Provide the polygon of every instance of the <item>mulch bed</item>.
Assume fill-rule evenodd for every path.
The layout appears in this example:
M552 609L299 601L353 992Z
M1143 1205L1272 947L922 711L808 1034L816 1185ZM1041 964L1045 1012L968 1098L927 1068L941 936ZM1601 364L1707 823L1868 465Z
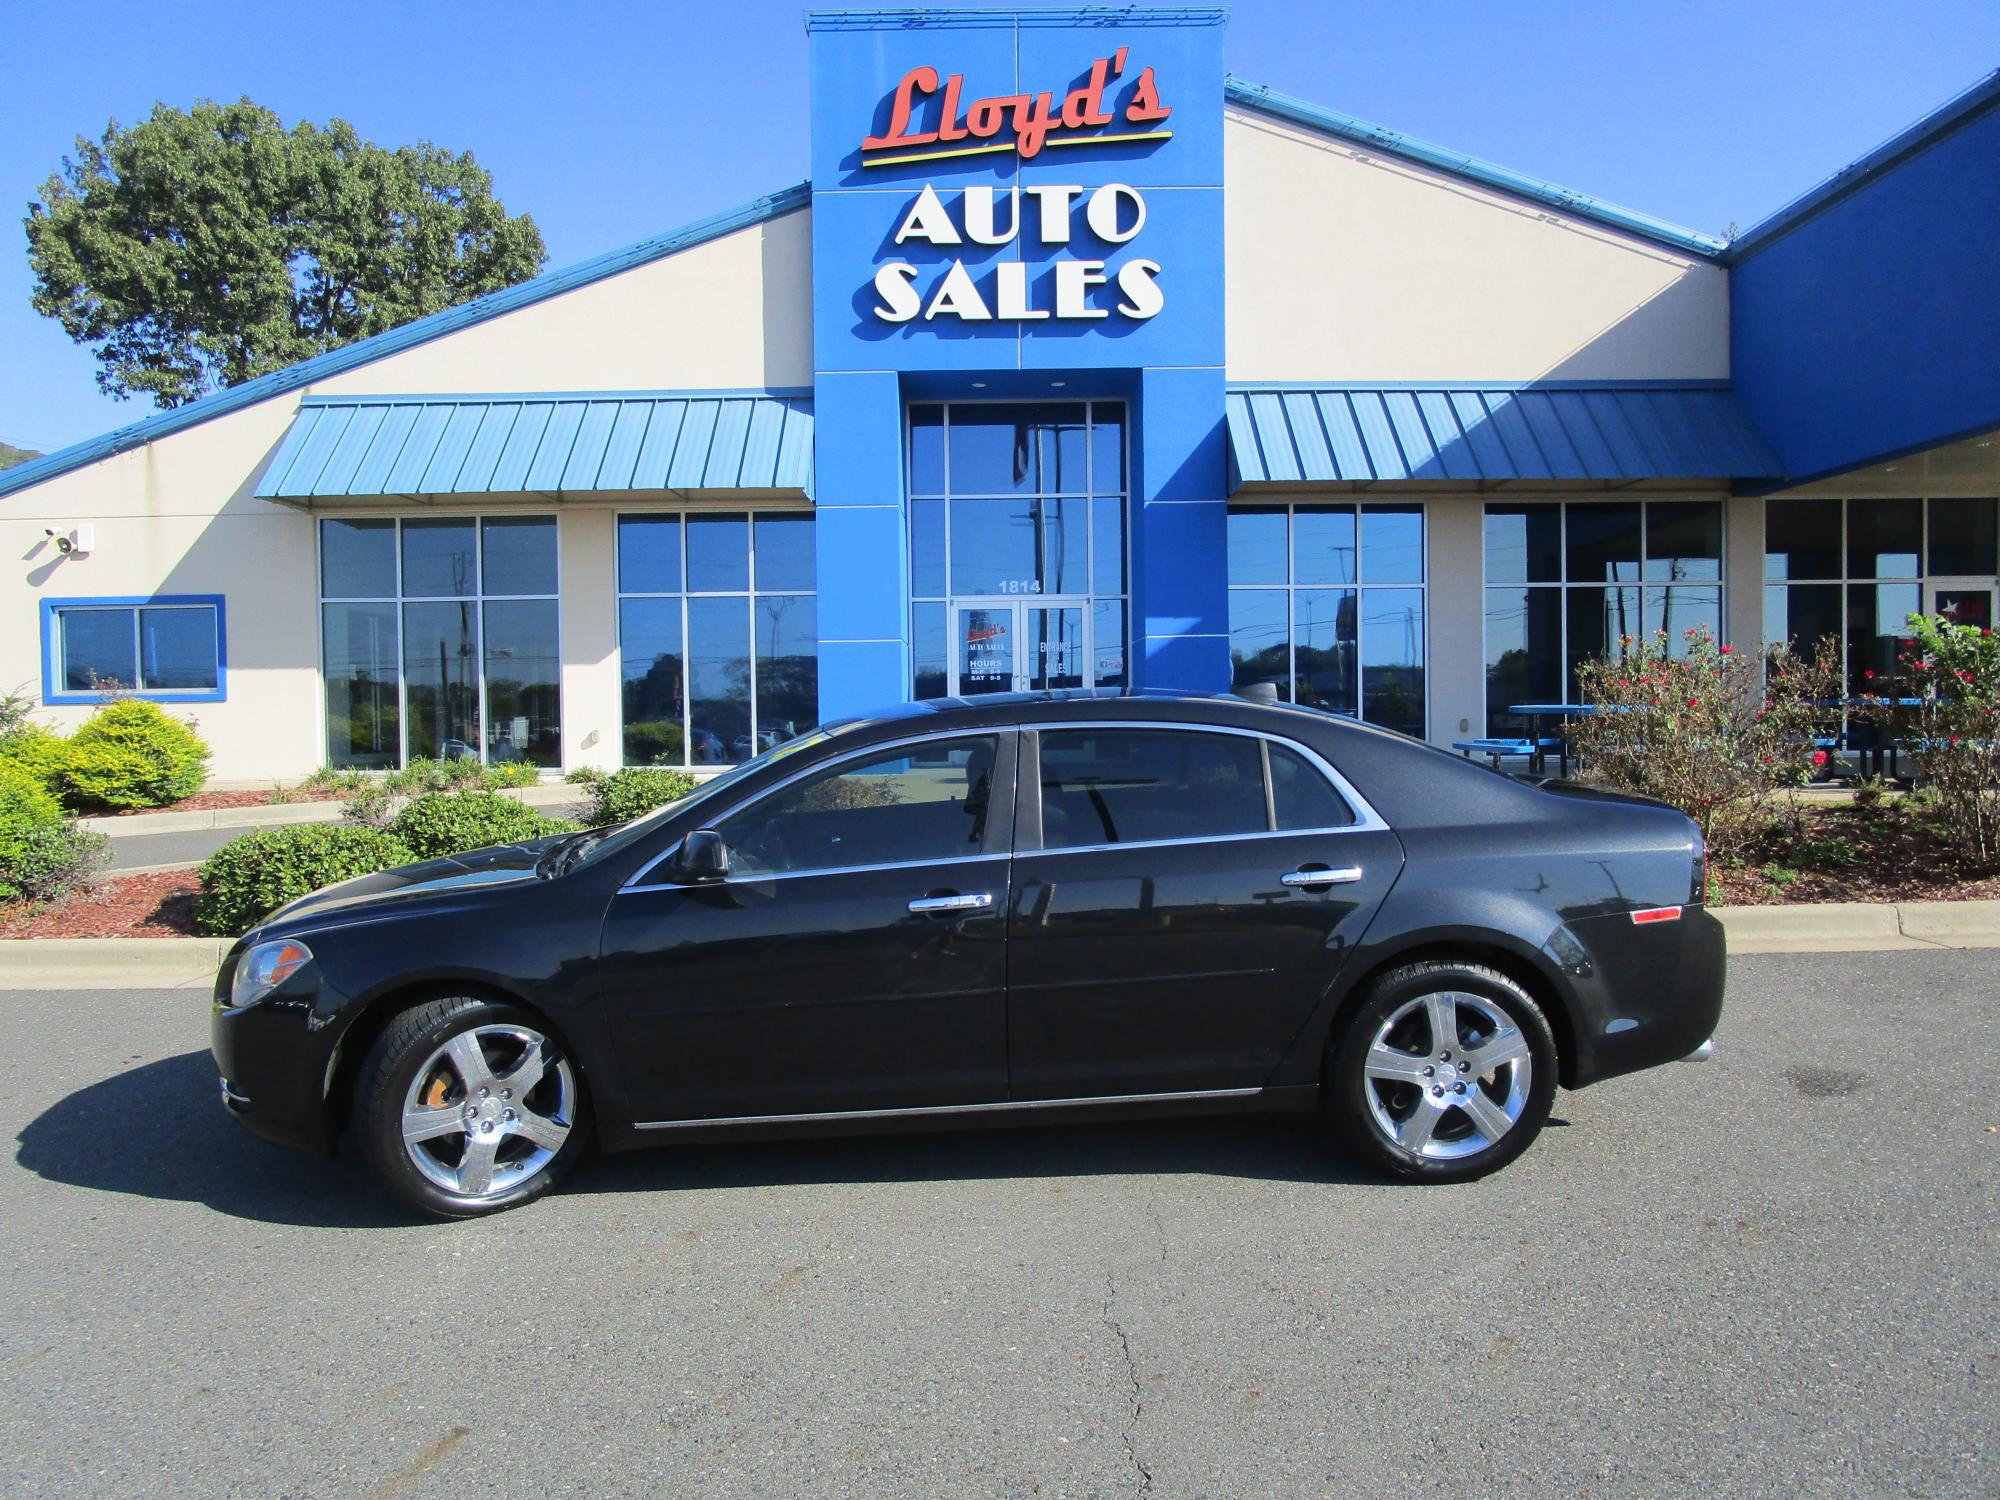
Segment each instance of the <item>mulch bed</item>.
M1808 806L1804 811L1805 840L1795 843L1781 833L1769 835L1745 850L1741 865L1711 861L1711 876L1721 885L1721 905L1766 905L1835 902L1891 903L1899 901L2000 899L2000 871L1977 877L1964 873L1932 833L1891 806L1869 809L1850 805ZM1852 862L1845 863L1837 856L1850 853Z
M237 791L205 791L166 806L122 809L107 812L102 816L143 817L152 814L267 806L304 800L325 800L304 798L296 793L282 793L270 790L241 790Z
M92 889L60 902L36 908L17 903L0 903L0 939L31 938L181 938L195 935L193 921L197 883L195 870L185 870L108 878Z

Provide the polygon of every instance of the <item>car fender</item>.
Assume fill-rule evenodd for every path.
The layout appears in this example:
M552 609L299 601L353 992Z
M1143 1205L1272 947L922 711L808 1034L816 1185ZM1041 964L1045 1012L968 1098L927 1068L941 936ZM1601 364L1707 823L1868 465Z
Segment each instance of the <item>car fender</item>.
M1376 976L1416 957L1456 952L1472 960L1492 962L1523 979L1536 997L1557 1012L1548 1016L1563 1051L1561 1075L1567 1086L1573 1076L1588 1076L1589 1067L1579 1069L1591 1030L1589 999L1578 986L1594 972L1589 954L1574 932L1550 911L1519 898L1492 891L1462 893L1443 914L1436 899L1416 901L1404 895L1408 874L1379 909L1359 948L1339 968L1308 1025L1302 1029L1272 1080L1274 1086L1318 1084L1330 1039L1346 1013L1359 1002Z

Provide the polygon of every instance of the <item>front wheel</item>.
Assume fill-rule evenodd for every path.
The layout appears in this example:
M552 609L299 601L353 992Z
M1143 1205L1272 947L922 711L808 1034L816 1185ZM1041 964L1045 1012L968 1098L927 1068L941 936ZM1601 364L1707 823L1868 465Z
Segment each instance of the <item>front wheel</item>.
M1495 1171L1526 1150L1549 1116L1556 1082L1557 1054L1550 1027L1539 1006L1518 983L1496 971L1471 963L1428 961L1404 966L1380 977L1331 1047L1327 1075L1328 1113L1336 1134L1356 1154L1403 1178L1436 1182L1464 1181Z
M432 1000L396 1017L371 1048L358 1084L356 1122L368 1157L388 1188L405 1203L436 1218L466 1218L520 1205L551 1189L588 1146L589 1116L582 1075L537 1017L515 1006L471 996Z

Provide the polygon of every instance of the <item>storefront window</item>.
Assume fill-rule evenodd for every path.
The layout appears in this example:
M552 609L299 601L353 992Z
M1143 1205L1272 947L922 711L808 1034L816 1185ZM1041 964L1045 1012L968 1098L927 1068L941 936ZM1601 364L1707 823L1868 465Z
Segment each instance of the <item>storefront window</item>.
M561 764L556 522L548 516L323 519L319 526L323 663L330 765L391 769L415 757L467 758L554 768Z
M620 516L618 524L619 629L623 696L623 759L627 765L708 766L731 764L804 733L817 721L818 664L813 517L786 513L667 513Z
M1514 703L1575 701L1577 666L1616 647L1620 639L1665 630L1671 650L1685 651L1688 630L1700 628L1721 636L1722 506L1714 501L1647 501L1608 503L1497 503L1486 505L1484 523L1486 734L1517 735L1527 731L1527 718L1508 712Z
M1421 738L1426 724L1424 515L1420 505L1349 506L1276 504L1232 507L1228 522L1229 620L1234 690L1262 694L1369 720Z
M1881 690L1900 670L1896 659L1912 612L1941 612L1970 623L1991 624L1995 578L2000 570L2000 502L1985 497L1917 499L1772 499L1765 506L1764 633L1767 644L1787 643L1806 652L1828 637L1840 643L1850 692Z
M912 607L913 693L920 698L986 691L1122 685L1126 679L1125 419L1121 403L1079 401L916 405L909 409L909 525Z

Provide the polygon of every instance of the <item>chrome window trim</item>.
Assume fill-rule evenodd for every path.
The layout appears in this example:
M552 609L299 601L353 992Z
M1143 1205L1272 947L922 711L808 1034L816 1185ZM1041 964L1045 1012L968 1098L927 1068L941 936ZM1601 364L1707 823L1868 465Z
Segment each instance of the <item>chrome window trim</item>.
M1199 835L1186 838L1044 850L1039 852L1064 853L1087 848L1128 848L1306 834L1387 831L1390 826L1350 782L1311 747L1281 734L1264 730L1200 722L1136 720L1024 721L1017 727L1043 734L1073 730L1105 730L1136 729L1232 735L1278 744L1299 754L1328 780L1355 814L1355 822L1331 827L1296 830L1266 830L1253 833L1221 835Z
M1265 1092L1261 1086L1207 1090L1048 1099L996 1101L954 1105L923 1106L767 1115L698 1118L634 1123L635 1130L658 1131L776 1123L815 1123L1005 1112L1067 1107L1087 1107L1252 1097Z
M1015 732L1013 724L996 726L941 729L872 743L799 768L789 776L730 805L727 810L700 825L712 828L748 807L808 777L865 756L892 751L907 746L966 738L996 737ZM837 873L855 873L876 868L914 868L961 861L954 858L798 871L744 878L758 881ZM644 877L671 854L678 840L631 875L616 894L622 894L637 889L688 889L675 881L644 883ZM1010 858L1011 852L977 854L964 857L984 860ZM739 878L731 876L720 882L704 882L709 885L732 883Z
M1326 778L1355 814L1355 822L1331 827L1294 830L1272 830L1048 849L973 854L938 859L728 877L711 885L764 882L814 876L1011 859L1023 853L1055 855L1274 838L1389 831L1390 826L1352 784L1311 747L1283 735L1255 729L1187 721L1121 720L1054 721L1026 720L1006 725L943 729L872 743L801 768L773 785L741 799L702 826L713 827L755 803L803 779L862 757L927 743L1010 733L1138 729L1190 733L1226 734L1278 744L1298 754ZM691 888L672 881L649 882L644 878L673 852L672 843L619 886L618 895L647 890Z

